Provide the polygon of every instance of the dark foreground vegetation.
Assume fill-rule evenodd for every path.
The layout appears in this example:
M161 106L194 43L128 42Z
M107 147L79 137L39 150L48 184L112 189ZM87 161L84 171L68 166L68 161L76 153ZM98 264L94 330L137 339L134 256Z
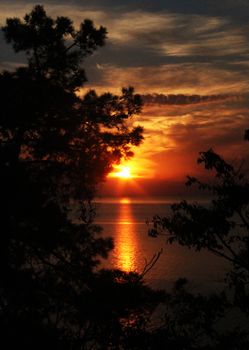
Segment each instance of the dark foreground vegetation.
M228 298L223 291L220 295L205 296L188 292L187 283L184 279L177 281L171 293L153 291L144 285L142 276L117 270L100 270L99 265L100 256L106 258L113 245L112 240L100 237L101 229L93 223L94 213L92 203L97 185L121 158L132 156L131 146L138 146L143 139L141 127L130 128L129 118L141 111L141 99L131 88L123 89L120 97L107 93L99 96L92 90L81 98L76 93L87 79L81 65L84 59L105 43L107 33L105 27L95 28L91 20L85 20L77 31L68 17L49 18L42 6L37 6L22 19L7 19L6 26L2 28L6 39L17 52L23 51L27 58L27 65L10 72L0 73L1 112L0 121L0 145L1 231L0 254L1 283L0 294L0 319L1 341L9 349L103 349L248 349L246 328L235 328L230 324L227 330L217 328L217 324L229 310L237 308L248 318L249 312L248 282L249 264L248 181L212 152L203 153L201 159L207 168L216 170L217 184L205 185L192 178L201 188L210 190L216 197L209 209L185 203L173 206L173 218L156 218L165 230L169 230L174 241L198 249L209 249L232 263L227 282L234 291L234 299ZM159 302L165 315L162 321L153 327L149 324L151 315ZM77 223L71 220L72 201L79 215ZM240 220L234 219L234 213Z
M154 216L154 220L168 236L167 240L168 244L178 243L196 251L205 249L229 262L229 269L224 280L225 289L219 294L214 295L206 299L201 296L183 293L184 299L175 304L179 312L175 318L176 325L182 327L184 332L187 326L187 331L192 330L194 335L189 343L198 340L193 348L199 349L247 349L249 345L249 235L249 180L242 172L240 168L236 169L225 161L211 149L206 152L201 152L198 162L204 164L205 168L212 173L210 183L204 183L193 177L188 177L187 186L198 186L200 192L208 192L212 200L207 204L190 203L186 201L171 205L171 214L165 217ZM187 285L187 280L181 280L180 289ZM200 326L200 339L197 333ZM202 271L205 275L205 265ZM195 325L195 316L198 323ZM245 135L247 140L247 131Z

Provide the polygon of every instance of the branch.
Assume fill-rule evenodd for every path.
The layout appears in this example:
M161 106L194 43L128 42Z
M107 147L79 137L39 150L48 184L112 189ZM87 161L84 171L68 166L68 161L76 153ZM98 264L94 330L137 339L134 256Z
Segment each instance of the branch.
M240 265L248 270L248 266L247 265L238 255L227 243L220 235L216 233L217 237L219 238L221 242L225 247L232 255L234 258L234 263L238 264L239 265Z
M234 265L235 261L235 260L227 255L214 249L215 248L209 248L211 247L207 248L216 255L217 255L224 258L229 261L233 263Z
M249 232L249 224L244 217L241 211L242 210L236 210L236 211L244 224L246 227Z
M76 42L74 41L73 43L64 50L64 53L68 52L69 50L75 46L77 46Z
M157 254L156 252L148 263L146 259L145 260L145 265L143 270L140 275L140 279L142 279L154 266L160 257L163 251L162 248Z

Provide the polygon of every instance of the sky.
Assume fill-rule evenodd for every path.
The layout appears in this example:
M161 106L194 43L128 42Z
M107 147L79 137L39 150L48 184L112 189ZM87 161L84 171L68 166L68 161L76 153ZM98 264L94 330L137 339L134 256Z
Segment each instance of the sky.
M203 176L203 170L195 163L200 151L212 148L237 166L248 157L248 144L243 140L244 130L249 127L248 119L249 109L249 0L161 0L122 0L60 1L41 1L50 16L66 15L73 19L76 26L85 18L92 18L95 24L105 26L108 31L108 42L85 62L88 81L81 93L93 88L100 93L108 91L119 93L122 87L131 86L142 95L144 106L141 114L134 117L133 122L144 127L144 143L134 151L136 155L128 164L134 177L122 180L110 177L102 188L103 195L170 195L183 192L186 175ZM5 17L22 16L29 11L37 2L21 0L0 1L0 23L4 25ZM0 34L0 69L12 69L25 62L23 56L14 54L11 48L4 43L2 34Z

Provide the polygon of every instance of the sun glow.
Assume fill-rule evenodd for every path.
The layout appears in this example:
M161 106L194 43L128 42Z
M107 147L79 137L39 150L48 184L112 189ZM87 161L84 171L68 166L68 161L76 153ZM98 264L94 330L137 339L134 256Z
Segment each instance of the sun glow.
M134 177L134 175L132 173L131 167L129 166L120 165L114 168L116 169L111 173L110 172L109 177L119 178L124 179L130 179Z
M132 177L131 170L128 166L124 166L121 170L121 171L116 174L118 176L122 178L130 178Z
M119 201L120 204L130 204L131 202L132 201L128 198L121 198Z

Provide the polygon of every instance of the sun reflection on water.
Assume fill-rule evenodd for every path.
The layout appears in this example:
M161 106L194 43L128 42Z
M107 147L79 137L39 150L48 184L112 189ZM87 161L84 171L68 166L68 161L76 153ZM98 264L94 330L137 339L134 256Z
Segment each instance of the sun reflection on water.
M116 252L117 264L119 268L125 271L132 271L136 270L136 262L137 240L136 233L134 230L134 219L133 214L131 208L131 201L127 198L122 198L119 202L118 225L119 226L116 232L115 241L115 247Z

